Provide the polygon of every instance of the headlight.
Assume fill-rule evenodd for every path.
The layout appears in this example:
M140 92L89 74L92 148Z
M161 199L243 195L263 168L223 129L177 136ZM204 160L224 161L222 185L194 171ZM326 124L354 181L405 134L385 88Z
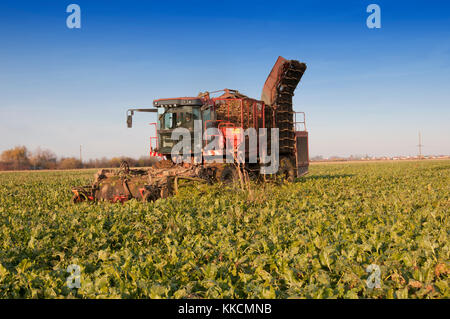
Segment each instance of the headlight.
M162 147L173 147L174 143L170 138L167 137L163 139Z

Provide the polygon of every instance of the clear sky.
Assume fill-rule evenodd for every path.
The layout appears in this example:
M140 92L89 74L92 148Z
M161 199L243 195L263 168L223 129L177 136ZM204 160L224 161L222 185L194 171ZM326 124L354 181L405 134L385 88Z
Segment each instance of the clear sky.
M152 99L197 94L201 91L234 88L251 97L259 98L265 80L277 56L303 61L309 66L294 96L295 111L306 111L311 155L417 155L418 131L422 132L425 154L450 154L450 1L444 1L260 1L96 1L92 0L50 1L1 0L0 6L0 151L18 145L25 145L32 150L39 146L53 150L58 156L78 156L79 144L83 145L84 158L122 156L139 156L148 154L149 122L155 121L154 114L136 113L133 129L126 129L126 109L135 106L151 106ZM68 29L66 25L66 7L73 2L81 6L82 29ZM381 7L381 29L368 29L366 8L372 2Z

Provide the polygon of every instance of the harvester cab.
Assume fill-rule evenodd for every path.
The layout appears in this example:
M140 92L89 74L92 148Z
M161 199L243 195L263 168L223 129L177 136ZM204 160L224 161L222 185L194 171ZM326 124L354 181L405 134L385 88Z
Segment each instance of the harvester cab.
M157 143L156 147L159 153L169 158L173 147L175 143L172 139L172 132L177 129L187 129L192 137L191 141L191 145L193 144L194 126L195 121L202 120L202 111L201 109L204 104L203 98L195 97L181 97L183 98L159 99L154 101L153 104L158 110L158 116L156 125L157 131L155 137Z
M127 127L132 128L132 118L135 112L150 112L157 113L157 121L149 124L154 128L154 133L150 138L150 156L154 156L170 158L170 156L174 142L172 139L172 133L175 129L182 128L189 130L192 137L194 130L194 121L203 120L208 120L211 118L210 109L204 107L204 99L197 97L184 97L180 98L174 98L153 100L153 108L127 109Z

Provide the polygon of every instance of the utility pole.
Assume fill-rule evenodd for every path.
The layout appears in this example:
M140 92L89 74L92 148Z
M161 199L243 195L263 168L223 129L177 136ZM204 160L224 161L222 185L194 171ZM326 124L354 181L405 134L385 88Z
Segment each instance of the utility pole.
M421 140L421 134L419 130L419 144L417 145L419 149L419 159L422 159L422 147L425 145L422 145Z
M79 159L82 166L82 145L80 145L80 159Z

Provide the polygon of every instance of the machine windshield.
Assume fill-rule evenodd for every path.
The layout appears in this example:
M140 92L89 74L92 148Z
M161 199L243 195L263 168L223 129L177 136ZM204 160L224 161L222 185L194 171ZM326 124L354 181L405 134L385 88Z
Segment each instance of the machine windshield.
M169 130L182 127L182 128L193 129L194 125L194 120L200 120L200 112L198 107L184 106L177 108L167 108L164 113L160 115L159 119L161 124L161 129L165 130Z

